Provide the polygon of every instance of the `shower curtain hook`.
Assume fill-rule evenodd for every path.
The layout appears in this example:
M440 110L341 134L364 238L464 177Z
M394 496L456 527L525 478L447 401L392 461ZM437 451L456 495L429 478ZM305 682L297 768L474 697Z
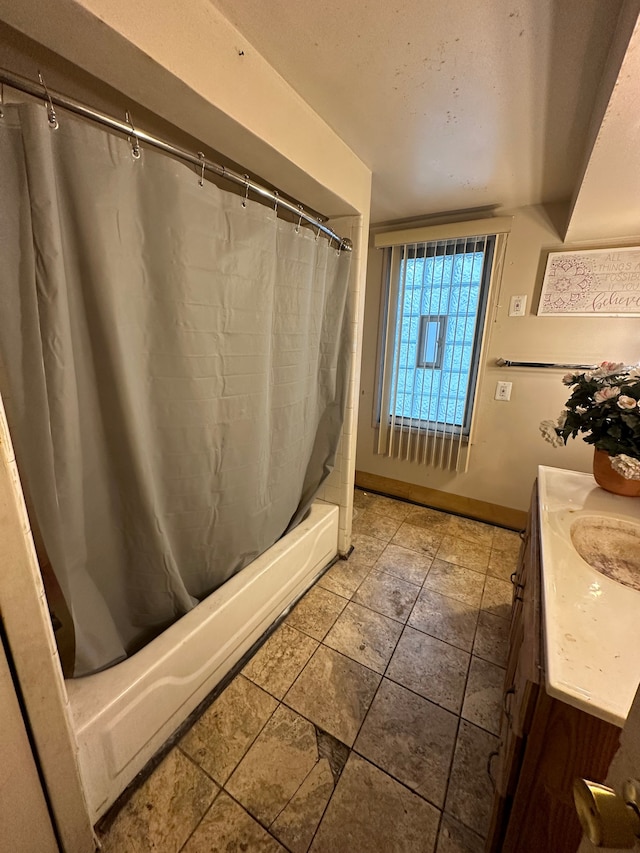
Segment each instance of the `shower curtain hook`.
M204 186L205 161L205 154L202 152L198 152L198 156L201 160L201 172L199 182L200 187Z
M277 216L277 212L279 200L279 192L276 190L273 191L274 201L274 212Z
M48 116L48 121L51 128L55 130L59 126L54 106L42 74L38 70L38 78L44 90L47 99L49 103Z
M134 159L140 159L141 155L141 151L138 137L135 130L132 119L130 115L129 111L126 111L126 120L130 126L132 131L133 140L132 142L131 136L127 136L128 140L131 145L131 152Z
M0 119L4 119L4 83L0 83Z
M249 176L250 175L246 174L242 177L244 177L245 183L245 195L241 205L246 209L248 197L249 191Z
M315 239L316 243L318 241L320 236L321 230L321 222L318 218L317 222L318 224L318 230Z
M298 209L300 213L299 219L297 224L295 230L296 233L300 233L301 221L302 221L304 209L302 204L298 204Z

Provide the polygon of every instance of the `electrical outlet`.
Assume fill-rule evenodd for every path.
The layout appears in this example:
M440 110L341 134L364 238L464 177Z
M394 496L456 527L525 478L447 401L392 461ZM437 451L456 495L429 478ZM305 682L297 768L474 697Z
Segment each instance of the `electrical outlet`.
M502 381L498 381L496 387L495 395L495 399L501 401L509 401L511 396L512 384L511 382Z
M510 301L509 316L525 316L527 296L525 295L515 295L517 296L512 296Z

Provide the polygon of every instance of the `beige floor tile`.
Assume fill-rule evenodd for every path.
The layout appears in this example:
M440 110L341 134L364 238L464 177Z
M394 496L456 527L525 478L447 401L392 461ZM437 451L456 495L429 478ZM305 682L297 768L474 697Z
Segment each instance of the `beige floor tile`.
M494 734L499 734L503 695L505 672L503 668L474 656L472 656L471 663L462 710L462 717L480 727Z
M407 516L412 509L412 505L407 503L384 496L374 494L372 502L368 505L370 509L377 513L402 522Z
M247 811L267 827L277 819L321 761L325 762L330 771L328 757L320 755L317 733L315 725L282 704L273 715L228 781L225 788ZM314 813L306 815L311 821L308 830L312 834L318 823L331 793L325 786L323 802L316 802ZM344 766L348 752L345 746L332 739L334 746L334 757Z
M446 802L445 810L465 825L485 838L488 829L493 797L492 788L487 770L487 764L490 753L497 748L498 741L496 737L464 720L461 720L454 756Z
M392 544L400 546L415 551L423 556L433 558L436 554L441 543L444 535L441 531L432 532L424 528L404 522L399 528L392 540Z
M367 509L360 513L353 523L352 529L353 533L359 533L371 536L385 542L389 542L400 526L401 522L375 512L371 509Z
M505 581L511 582L511 574L516 571L518 566L518 557L497 549L493 548L490 554L487 574Z
M242 670L243 675L275 697L281 700L318 646L317 641L284 623L270 637Z
M445 534L452 516L446 513L429 508L423 507L412 507L409 513L405 519L406 523L424 528L432 533L440 533Z
M407 582L421 586L428 572L433 558L424 556L413 550L389 543L373 568L377 571L382 571L395 576Z
M509 530L502 528L495 528L493 543L493 547L516 557L519 553L522 540L518 532Z
M483 838L467 828L449 815L444 814L442 820L438 840L437 853L484 853L485 847L485 842Z
M120 811L109 829L100 839L103 853L177 853L193 831L213 801L219 789L217 785L178 749L174 748L166 757Z
M352 754L346 766L311 847L311 853L402 853L433 853L439 817L438 810L362 758Z
M474 655L503 667L506 666L508 651L509 621L482 610L479 615L473 651Z
M286 845L292 853L306 853L328 802L343 766L336 766L335 761L323 751L323 741L328 741L330 736L318 731L319 751L319 760L308 776L270 828L271 832ZM348 756L348 749L332 737L333 744L339 744L345 752L339 757L343 765Z
M368 608L352 602L344 610L324 640L324 644L379 673L383 673L390 659L402 630L401 624Z
M348 602L344 598L322 587L314 586L296 606L286 619L286 624L301 631L314 639L321 641L325 636Z
M406 627L399 641L386 673L388 678L455 713L459 713L462 705L465 684L470 658L470 654L410 627Z
M480 544L463 539L456 536L447 535L442 541L437 553L439 559L480 572L486 573L491 549L489 544Z
M385 542L372 536L362 533L355 532L352 536L353 551L349 559L352 562L363 566L367 566L371 567L378 559L385 547Z
M484 546L491 547L493 541L495 528L493 526L474 520L462 517L452 516L448 531L448 535Z
M356 751L437 806L442 808L459 719L455 715L387 679L383 679L354 747Z
M229 853L229 851L251 851L251 853L286 853L285 849L239 805L223 791L219 795L191 838L183 849L183 853Z
M241 675L237 675L218 699L204 713L180 741L180 748L221 785L225 782L278 705L278 701Z
M380 675L331 649L321 645L284 698L286 704L347 745L352 745L380 681Z
M383 572L372 571L359 587L353 597L353 601L398 621L405 622L409 615L420 590L418 586L406 582L396 577Z
M365 509L369 507L374 501L376 496L373 494L357 488L354 491L354 507Z
M426 633L452 645L470 652L472 648L478 617L478 609L455 599L444 596L425 587L420 592L408 621L408 625Z
M486 611L506 619L510 618L512 606L512 601L514 586L510 583L487 575L483 594L481 608Z
M339 560L317 581L319 586L345 598L351 598L358 587L370 572L370 567L361 565L351 560Z
M433 562L424 584L424 589L429 589L451 598L461 601L470 606L478 608L481 602L485 581L485 574L436 558Z

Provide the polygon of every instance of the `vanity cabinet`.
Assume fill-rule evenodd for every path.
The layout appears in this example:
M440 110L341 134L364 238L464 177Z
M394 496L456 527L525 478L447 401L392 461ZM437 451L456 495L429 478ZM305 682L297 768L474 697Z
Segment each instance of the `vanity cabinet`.
M485 850L489 853L576 853L581 839L581 831L573 803L572 787L575 777L603 780L619 743L620 728L548 695L545 689L540 544L538 524L537 490L534 486L528 522L521 549L518 567L512 576L514 587L509 639L509 651L505 679L499 749L490 757L488 771L495 785L492 819Z

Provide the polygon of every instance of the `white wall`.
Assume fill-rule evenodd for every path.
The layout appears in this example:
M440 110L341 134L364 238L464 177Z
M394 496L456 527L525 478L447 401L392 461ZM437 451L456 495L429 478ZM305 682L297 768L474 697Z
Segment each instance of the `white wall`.
M358 470L520 510L528 508L531 487L539 464L584 471L591 470L592 449L579 439L563 449L554 449L541 439L538 428L540 420L557 416L568 395L560 380L565 370L497 368L494 361L499 357L512 360L581 363L594 363L606 360L640 362L640 318L589 318L537 317L535 313L547 252L601 244L563 244L554 222L563 223L566 212L563 208L535 206L511 210L500 210L498 215L513 215L513 225L508 239L503 277L487 316L487 347L479 381L477 414L468 473L455 474L376 455L373 450L376 432L371 424L375 390L380 294L382 275L382 252L370 247L364 326L360 408L356 466ZM511 295L527 295L527 316L516 318L507 316ZM511 402L499 402L493 399L497 380L513 382ZM619 245L638 244L638 238Z

